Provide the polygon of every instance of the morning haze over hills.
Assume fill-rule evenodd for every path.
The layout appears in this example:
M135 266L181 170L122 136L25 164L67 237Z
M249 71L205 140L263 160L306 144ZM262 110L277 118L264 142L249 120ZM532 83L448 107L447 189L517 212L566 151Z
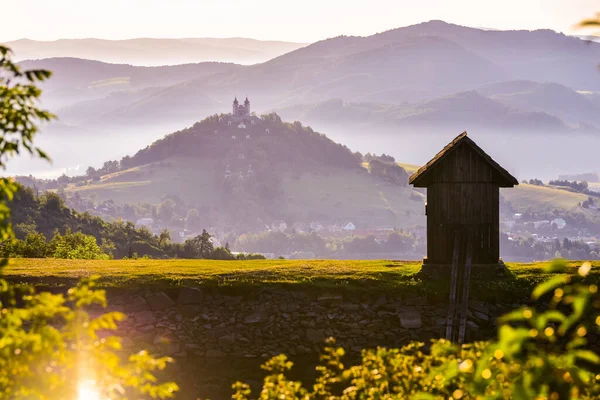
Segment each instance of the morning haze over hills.
M336 37L295 49L265 62L249 65L215 62L156 67L144 67L68 58L56 58L22 61L23 66L50 68L55 75L44 87L44 104L56 111L60 120L45 129L40 141L55 157L54 174L65 168L100 164L108 158L119 158L133 152L165 134L191 125L206 116L226 111L233 95L250 95L258 113L276 111L286 120L301 120L355 151L388 152L402 161L419 164L457 132L469 127L476 130L484 146L498 148L500 160L516 174L551 178L562 172L574 173L596 169L591 160L599 143L600 81L593 66L600 57L600 45L548 30L526 31L494 31L469 28L438 21L432 21L365 37ZM27 161L14 166L16 173L43 173L43 165ZM576 150L581 156L567 165L549 166L548 162ZM102 150L91 156L75 150L91 144ZM59 137L69 138L69 149L52 139ZM543 153L537 147L542 140L546 144ZM125 137L117 147L108 144ZM508 142L517 148L507 154ZM285 52L285 46L279 44L278 51ZM429 137L427 141L417 140L424 135ZM155 54L163 53L159 46Z
M159 201L170 183L180 186L175 192L189 203L215 204L220 201L208 197L221 193L220 180L235 156L254 158L254 168L262 164L273 175L258 180L273 182L273 201L280 201L270 219L292 215L332 214L296 198L305 179L324 189L322 202L328 210L365 184L373 195L358 203L386 211L397 226L404 226L415 209L405 205L401 188L392 196L365 169L313 164L313 151L294 145L295 135L314 135L284 121L299 121L345 146L347 153L385 153L406 164L421 165L458 133L467 129L512 173L521 178L555 179L561 174L597 172L596 152L600 143L600 80L594 67L600 58L600 45L548 30L524 31L500 31L469 28L436 20L366 36L341 36L306 45L234 39L210 40L164 40L16 42L15 53L62 56L21 62L25 68L48 68L55 74L44 86L43 104L57 113L59 120L44 128L39 143L56 160L52 166L20 159L10 172L41 177L58 176L66 169L70 175L83 175L88 166L98 168L110 160L122 160L119 174L102 176L103 183L71 190L121 202ZM234 95L252 100L252 111L258 115L276 112L274 121L251 117L256 126L223 126ZM178 65L148 66L102 62L98 60L119 60L119 54L128 54L127 62L142 55L159 63L159 56L175 61L177 52L211 61ZM227 51L243 56L237 45L263 52L263 62L247 65L225 62ZM370 211L356 209L339 214L338 218L349 218L355 211L358 221ZM290 149L303 154L286 159L287 167L277 160ZM173 166L166 174L156 169L159 162ZM71 54L94 55L96 60L66 57ZM210 44L223 50L218 55L203 48ZM363 182L348 192L347 182ZM352 161L355 167L365 161L358 155ZM573 197L564 207L569 208L578 204ZM296 201L303 203L292 212ZM258 218L258 208L251 215ZM267 53L277 55L268 60Z
M466 131L512 174L531 183L501 194L502 218L513 222L502 228L532 233L528 223L543 221L540 233L558 219L569 226L563 234L589 235L595 233L600 216L588 193L599 191L597 153L600 143L600 80L595 66L600 58L600 45L548 30L526 31L492 31L464 27L440 21L432 21L364 37L340 36L293 49L266 61L249 65L218 60L177 65L139 66L68 57L21 61L25 68L50 68L55 76L43 84L43 104L57 113L59 120L43 128L38 144L56 160L52 166L21 157L11 168L10 173L35 176L19 180L39 190L58 190L77 211L88 211L105 219L154 220L153 229L169 228L185 236L187 216L192 211L221 240L286 225L298 232L346 229L407 229L414 234L410 258L420 251L419 232L425 221L423 213L424 191L408 187L408 176L460 132ZM585 188L562 181L547 186L541 183L561 176L591 181ZM531 257L530 250L522 251L510 243L503 245L507 255ZM157 212L168 200L175 211L167 218L159 218ZM66 171L68 176L46 181L34 178L56 177ZM527 215L516 228L514 215ZM146 54L162 54L161 46ZM306 250L306 246L297 244L294 250ZM546 258L551 254L544 250L538 256ZM260 246L244 250L264 251Z
M2 4L2 34L16 40L0 44L0 196L0 399L301 399L600 399L600 162L600 42L559 32L584 34L600 27L600 15L590 1L478 0L277 1L33 0Z

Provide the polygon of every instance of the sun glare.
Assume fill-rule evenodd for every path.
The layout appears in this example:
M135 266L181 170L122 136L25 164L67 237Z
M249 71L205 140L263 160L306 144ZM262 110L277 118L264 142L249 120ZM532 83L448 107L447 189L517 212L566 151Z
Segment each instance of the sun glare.
M77 400L100 400L100 394L98 390L95 385L95 382L92 380L87 380L85 381L80 381L78 385L77 394Z

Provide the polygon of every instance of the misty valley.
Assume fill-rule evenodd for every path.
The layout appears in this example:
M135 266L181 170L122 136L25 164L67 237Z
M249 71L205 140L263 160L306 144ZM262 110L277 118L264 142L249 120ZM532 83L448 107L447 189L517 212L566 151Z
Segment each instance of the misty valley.
M545 399L600 399L600 99L600 39L581 31L600 28L600 13L560 32L566 20L584 9L582 0L569 5L487 4L484 10L466 0L457 5L461 18L442 4L352 4L290 4L263 2L119 2L67 4L57 0L57 12L34 0L29 11L11 2L5 18L13 39L0 43L0 240L0 400L43 399L90 400L135 399ZM461 25L435 19L391 29L386 8L404 16L399 21L423 21L412 12L430 8ZM343 35L330 33L345 27L358 11L362 21ZM229 37L190 37L211 29ZM17 37L30 17L31 38ZM304 22L296 37L290 34L298 19ZM43 36L51 14L54 33ZM232 37L243 28L249 35ZM503 29L473 27L491 24Z

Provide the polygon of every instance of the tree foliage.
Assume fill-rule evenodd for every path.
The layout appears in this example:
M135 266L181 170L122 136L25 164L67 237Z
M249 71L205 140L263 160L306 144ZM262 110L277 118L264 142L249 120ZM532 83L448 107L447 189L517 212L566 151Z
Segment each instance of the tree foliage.
M172 398L178 387L173 383L159 383L154 372L165 368L172 359L166 358L154 359L145 352L133 354L123 362L119 353L122 349L119 339L109 334L125 316L119 313L106 313L93 317L86 311L90 306L106 306L105 291L94 289L95 279L84 280L69 291L67 296L45 292L37 292L30 286L10 284L0 276L0 399L44 399L101 398L120 399L140 395L153 398ZM0 45L0 166L4 167L8 159L23 150L43 158L48 158L43 152L33 146L33 139L38 130L37 123L49 120L54 116L38 107L37 101L42 93L35 83L48 78L51 72L40 70L23 71L11 61L9 48ZM10 223L10 209L8 203L14 196L19 187L6 177L0 180L0 240L4 245L15 236ZM29 234L25 243L29 251L44 251L45 236ZM98 251L86 236L75 234L74 242L87 251ZM63 213L58 196L48 196L43 206ZM69 247L70 239L56 242L55 251L64 251L67 256L78 250ZM2 259L0 267L7 265L7 259Z
M214 250L214 246L211 240L212 236L205 230L203 228L202 234L195 237L184 242L184 249L185 253L191 256L191 258L210 258L213 254Z
M59 233L56 234L48 245L48 251L54 258L71 259L107 259L109 258L98 245L95 237L78 232L73 233L69 230L63 236Z
M105 292L95 288L95 279L84 279L76 287L69 290L67 296L45 292L36 293L32 288L3 284L0 290L3 300L0 304L2 308L0 350L0 398L13 399L30 398L47 399L72 399L82 395L82 391L96 393L98 398L126 399L135 392L148 397L162 399L172 397L178 387L173 383L157 383L154 373L164 369L172 360L166 357L154 359L144 351L122 358L120 354L122 347L120 338L110 335L125 316L118 312L105 313L93 318L86 309L93 306L106 306Z
M585 262L579 269L579 277L573 278L563 274L564 263L556 262L550 267L558 274L553 278L537 286L531 295L537 307L522 307L501 318L497 337L494 341L473 343L460 346L445 340L433 340L430 346L415 341L399 349L380 348L362 351L361 364L347 367L343 364L344 349L335 347L334 339L329 339L317 370L318 375L311 391L301 383L288 379L287 374L292 365L285 355L274 357L263 366L267 373L260 393L257 397L261 399L288 398L317 399L500 399L528 400L533 399L597 399L600 394L600 357L588 348L588 332L600 332L600 298L597 285L585 282L592 265ZM235 391L233 398L239 400L252 398L249 385L238 382L233 387Z

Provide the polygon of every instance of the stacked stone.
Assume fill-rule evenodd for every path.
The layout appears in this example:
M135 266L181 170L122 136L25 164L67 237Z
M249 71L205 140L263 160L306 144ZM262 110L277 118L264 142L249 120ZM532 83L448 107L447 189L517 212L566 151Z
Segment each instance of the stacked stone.
M124 312L129 318L120 326L126 346L148 349L158 354L179 357L189 356L267 358L281 353L296 355L319 353L326 337L335 337L338 344L350 352L359 353L361 349L379 346L399 347L413 340L425 341L444 336L447 308L417 294L370 295L345 292L311 293L298 290L285 290L274 288L245 290L243 295L232 295L216 288L183 287L164 291L138 290L109 292L109 303L113 309ZM488 339L495 331L495 318L516 305L492 305L473 301L470 305L468 323L471 340Z

